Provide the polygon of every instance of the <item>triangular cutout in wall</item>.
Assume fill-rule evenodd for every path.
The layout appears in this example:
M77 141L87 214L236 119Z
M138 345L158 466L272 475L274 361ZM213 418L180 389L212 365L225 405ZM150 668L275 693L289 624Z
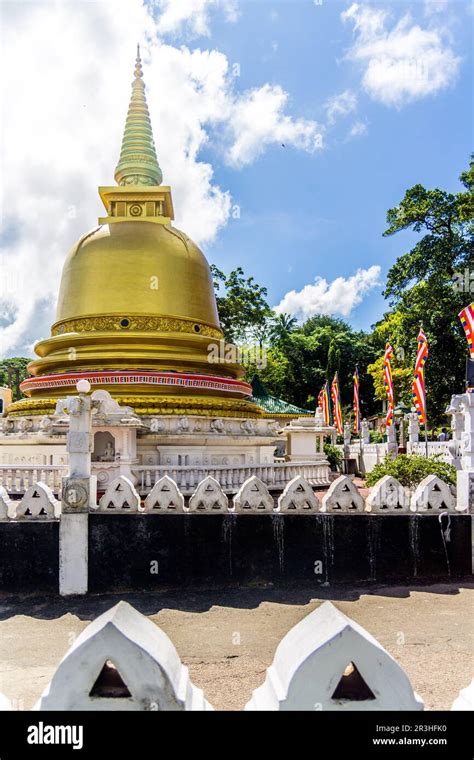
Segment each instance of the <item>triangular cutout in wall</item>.
M331 698L336 700L344 699L350 701L355 701L374 700L375 696L361 675L354 663L350 662L345 669L337 686Z
M116 667L110 660L106 660L88 696L99 698L130 698L131 694Z

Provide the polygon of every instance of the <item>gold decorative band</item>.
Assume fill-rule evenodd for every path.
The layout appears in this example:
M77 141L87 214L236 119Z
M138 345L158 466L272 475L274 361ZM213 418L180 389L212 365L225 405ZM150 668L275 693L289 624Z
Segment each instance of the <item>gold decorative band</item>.
M264 416L263 409L256 404L249 401L236 399L208 399L204 397L184 397L168 396L147 398L136 396L117 397L113 397L120 405L132 407L137 414L142 415L162 414L173 415L196 415L222 417L237 417L242 416L255 418ZM7 410L7 415L12 417L23 416L46 415L54 413L58 399L23 399L10 405Z
M99 331L103 332L112 331L119 331L125 333L130 331L143 332L176 332L199 335L218 339L222 339L223 335L222 331L210 325L200 322L195 322L191 320L156 316L144 316L123 314L122 316L113 315L107 316L93 316L61 321L54 324L51 332L52 336L73 333Z

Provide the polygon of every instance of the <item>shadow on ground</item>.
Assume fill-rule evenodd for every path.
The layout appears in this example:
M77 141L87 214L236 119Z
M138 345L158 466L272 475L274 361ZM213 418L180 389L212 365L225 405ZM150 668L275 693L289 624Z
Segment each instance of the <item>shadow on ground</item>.
M155 615L163 609L199 613L216 606L240 609L254 609L264 602L293 605L305 605L312 601L356 601L363 595L378 595L384 597L407 598L413 593L420 592L451 595L459 594L460 589L474 589L474 581L468 579L455 583L417 584L388 586L371 584L353 586L345 585L284 585L269 584L249 586L204 588L192 587L151 592L117 592L105 594L89 594L83 597L62 598L58 596L0 594L0 621L19 615L52 621L69 613L76 616L81 620L91 620L124 599L145 615Z

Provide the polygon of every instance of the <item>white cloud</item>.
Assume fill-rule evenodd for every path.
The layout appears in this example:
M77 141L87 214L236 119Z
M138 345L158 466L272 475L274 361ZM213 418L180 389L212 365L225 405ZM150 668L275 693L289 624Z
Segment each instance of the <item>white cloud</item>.
M358 120L351 125L348 135L348 139L364 136L368 133L368 127L366 123L362 121Z
M160 35L170 34L187 33L194 36L210 36L210 13L217 8L223 10L228 21L235 22L238 16L238 0L154 0L159 16L157 23L157 30Z
M261 154L270 143L278 143L313 152L322 147L322 133L317 123L311 120L295 119L285 114L288 97L287 93L278 85L265 84L244 94L232 104L228 124L233 136L233 143L227 155L228 163L239 168L251 162Z
M200 244L209 243L228 221L231 208L230 193L215 183L212 165L200 159L201 148L217 140L229 162L238 167L250 162L269 144L282 141L311 152L317 130L313 122L295 119L287 114L288 96L278 85L266 85L239 95L235 88L238 80L230 75L227 57L219 51L164 45L157 37L157 21L150 6L139 0L104 0L81 3L80 14L72 3L5 3L0 34L4 59L13 63L0 83L3 127L2 174L4 246L0 259L0 354L27 351L27 345L49 333L48 327L54 320L55 302L63 263L71 245L94 225L103 211L96 186L114 184L113 173L117 162L130 94L136 41L141 41L148 101L164 183L172 185L177 225ZM3 272L9 271L9 285Z
M348 58L359 62L364 70L362 82L364 88L371 98L388 106L397 107L424 97L434 95L451 85L455 81L461 60L445 42L443 29L432 27L425 29L414 23L409 13L405 14L392 28L388 29L389 15L387 11L371 6L354 3L341 14L342 21L353 23L355 37L355 41L348 53Z
M374 265L367 269L358 269L355 275L347 278L339 277L329 283L325 278L316 277L314 283L305 285L300 291L290 290L275 308L278 313L289 313L295 316L301 321L317 314L330 315L339 314L348 317L355 307L360 304L366 294L380 283L380 266Z
M333 125L339 117L343 117L355 111L357 107L357 96L352 90L346 90L341 93L330 97L326 102L324 106L326 110L329 125Z

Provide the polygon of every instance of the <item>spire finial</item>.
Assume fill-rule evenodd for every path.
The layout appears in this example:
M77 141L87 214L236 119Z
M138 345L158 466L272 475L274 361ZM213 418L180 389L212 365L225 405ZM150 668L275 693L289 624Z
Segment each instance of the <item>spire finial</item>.
M139 44L137 44L137 53L132 86L132 94L126 122L119 162L115 171L115 179L119 185L128 185L132 184L157 186L161 184L162 178L162 173L157 160L148 108L145 94Z
M136 79L138 78L142 78L143 76L141 61L140 54L140 47L138 43L137 45L137 53L135 69L134 74Z

